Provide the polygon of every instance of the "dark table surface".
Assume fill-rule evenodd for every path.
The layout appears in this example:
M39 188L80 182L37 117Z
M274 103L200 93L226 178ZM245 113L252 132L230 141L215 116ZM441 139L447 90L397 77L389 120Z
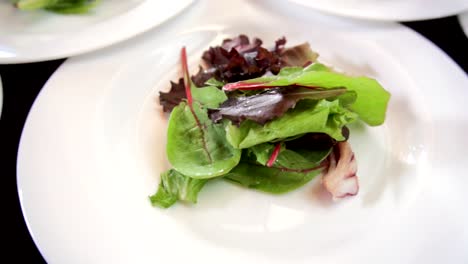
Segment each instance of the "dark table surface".
M2 204L7 205L7 210L3 212L2 217L7 222L3 226L6 230L7 237L2 237L7 246L6 254L11 254L13 263L45 263L29 233L22 215L17 192L16 177L16 163L18 146L22 130L29 111L36 97L47 80L65 60L59 60L36 63L12 65L0 65L0 73L3 83L3 107L0 124L1 142L0 149L2 160L2 167L1 188L6 198ZM423 35L442 49L468 73L468 40L462 31L456 16L446 18L414 22L402 23ZM8 259L2 253L2 259ZM426 59L430 64L430 58Z

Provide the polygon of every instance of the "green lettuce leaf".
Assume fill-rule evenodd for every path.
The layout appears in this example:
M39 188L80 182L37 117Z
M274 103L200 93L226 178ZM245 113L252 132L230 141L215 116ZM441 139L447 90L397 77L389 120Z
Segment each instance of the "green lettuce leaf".
M272 141L279 139L288 138L303 134L317 132L326 133L338 141L346 139L342 134L342 130L343 126L356 120L358 115L341 106L339 100L330 101L323 99L318 101L312 100L305 100L298 102L295 108L288 111L281 117L262 125L250 120L243 121L239 127L229 123L226 128L226 137L228 142L235 148L243 149L251 147L255 145Z
M206 179L194 179L186 176L172 169L171 169L161 174L161 180L157 191L154 195L150 196L150 200L153 206L158 206L166 209L178 201L188 202L192 203L196 203L197 201L198 194L208 180Z
M208 86L200 88L198 88L194 85L192 85L191 88L193 99L199 102L206 108L217 108L220 104L228 99L225 93L221 90L216 87L212 86Z
M337 98L331 98L327 100L331 100L330 101L338 99L340 103L341 106L344 107L348 108L356 101L357 97L357 93L354 91L347 91L347 92L343 94L336 97Z
M205 85L212 86L216 87L221 88L224 86L224 82L223 82L216 80L214 77L209 79L203 84Z

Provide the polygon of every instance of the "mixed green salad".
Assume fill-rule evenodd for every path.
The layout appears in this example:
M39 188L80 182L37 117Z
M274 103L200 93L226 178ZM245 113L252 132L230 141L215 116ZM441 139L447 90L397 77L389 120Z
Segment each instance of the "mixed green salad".
M184 75L178 82L171 82L170 92L160 92L160 102L165 112L170 112L167 134L166 153L172 168L161 174L161 180L156 193L149 197L153 205L166 208L177 202L196 203L198 195L207 182L220 178L235 184L273 194L287 193L301 187L318 175L322 173L322 185L335 199L358 194L359 189L356 159L348 142L349 132L347 125L359 119L371 126L377 126L383 124L390 95L376 80L366 77L354 77L341 73L317 61L318 54L312 51L308 43L286 48L286 39L282 38L276 41L274 48L266 49L260 39L250 40L245 34L232 39L225 39L220 46L211 47L201 56L205 65L194 77L189 75L185 47L181 53L182 67Z
M11 0L17 8L21 10L33 10L42 9L58 13L67 14L77 14L89 12L100 0Z

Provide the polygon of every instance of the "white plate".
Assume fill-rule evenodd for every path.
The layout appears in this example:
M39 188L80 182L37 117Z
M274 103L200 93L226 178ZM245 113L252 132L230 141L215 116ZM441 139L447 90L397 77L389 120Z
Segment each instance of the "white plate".
M466 36L468 37L468 12L464 12L466 13L461 14L458 16L459 22Z
M325 12L345 16L367 19L393 21L413 21L439 18L458 14L468 9L468 1L464 0L376 0L315 0L311 1L307 0L290 0L290 1Z
M35 11L29 12L16 10L9 1L0 1L0 64L42 61L72 56L95 50L130 38L160 24L179 13L194 0L176 0L166 1L144 0L104 0L91 13L83 15L60 15L44 11Z
M49 80L35 102L25 125L18 156L18 189L24 214L33 237L45 258L51 263L348 263L366 263L380 256L389 256L372 263L442 263L466 263L468 236L465 226L468 219L467 198L466 135L468 131L468 114L465 110L468 82L467 77L453 61L427 40L401 25L390 23L379 24L342 20L272 1L232 1L229 6L217 1L201 1L184 16L169 25L101 52L71 59L64 63ZM220 181L208 185L201 193L197 206L176 205L166 211L151 206L147 197L156 190L160 173L169 167L165 155L166 121L157 100L158 90L168 88L169 79L175 80L179 69L179 53L182 46L187 45L192 71L196 69L202 51L226 38L241 33L261 37L267 45L284 34L291 45L307 41L320 53L323 60L353 74L367 74L376 78L393 93L385 126L373 128L357 125L351 129L351 142L358 158L361 189L356 197L334 204L320 198L319 178L299 190L286 195L274 196L242 188Z

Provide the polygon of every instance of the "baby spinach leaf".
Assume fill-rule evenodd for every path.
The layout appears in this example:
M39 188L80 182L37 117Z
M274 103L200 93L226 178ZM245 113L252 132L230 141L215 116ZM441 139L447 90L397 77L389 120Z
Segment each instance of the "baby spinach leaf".
M179 201L183 201L192 203L196 203L197 201L198 194L208 180L206 179L196 179L188 177L172 169L171 169L161 174L161 180L157 191L154 195L150 196L150 200L153 206L158 206L163 208L167 208L174 204L175 202Z
M295 169L309 169L315 167L328 156L333 146L327 143L328 147L322 142L316 143L301 139L297 139L289 142L282 142L282 146L280 151L273 166L278 168ZM273 152L275 145L270 143L263 143L247 149L247 153L250 157L250 161L253 161L261 165L265 165ZM299 141L306 146L304 147L300 147L296 149L291 149L290 147L295 147ZM302 138L314 138L305 136ZM314 147L314 145L319 147Z
M294 190L302 186L311 180L322 171L320 168L314 168L301 170L299 169L288 169L272 167L266 167L262 165L242 162L226 175L225 174L224 179L231 181L246 187L255 189L269 193L280 194Z
M185 101L174 108L170 116L167 134L168 135L166 149L168 158L175 170L187 176L194 178L211 178L225 174L237 165L240 159L241 151L232 147L226 140L225 130L223 124L213 124L208 117L207 111L199 102L194 101L191 108Z
M322 141L327 137L311 135L313 136L306 136L287 142L281 143L282 147L272 167L265 166L275 148L275 144L267 143L260 144L244 150L243 158L240 164L223 177L230 181L235 182L243 186L260 190L265 192L278 194L288 192L298 188L304 185L320 173L323 167L321 164L326 158L332 150L332 146L321 148L308 148L307 145L315 145L309 140L318 140ZM297 149L288 149L288 147Z
M316 166L330 154L331 148L327 149L315 150L312 149L308 150L296 151L288 149L281 151L276 160L273 167L292 169L308 169L312 168Z

